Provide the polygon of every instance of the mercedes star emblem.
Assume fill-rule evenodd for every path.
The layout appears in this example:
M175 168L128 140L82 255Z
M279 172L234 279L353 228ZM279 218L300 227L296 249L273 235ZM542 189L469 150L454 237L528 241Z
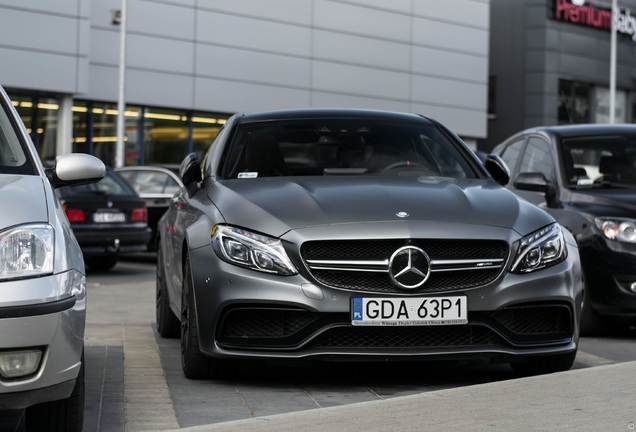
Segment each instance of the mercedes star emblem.
M414 289L419 287L425 283L430 274L430 259L426 253L420 248L412 246L404 246L394 252L389 261L389 274L393 283L400 288L409 289Z

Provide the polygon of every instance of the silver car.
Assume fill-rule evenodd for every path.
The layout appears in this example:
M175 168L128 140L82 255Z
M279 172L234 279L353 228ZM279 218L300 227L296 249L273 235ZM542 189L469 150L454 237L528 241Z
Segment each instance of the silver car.
M479 359L510 363L521 375L569 370L577 354L582 288L582 274L576 242L548 213L521 199L502 186L510 180L506 165L496 156L488 156L483 162L453 133L437 121L422 116L379 111L311 109L234 115L225 125L202 162L193 154L183 161L180 173L184 185L160 221L157 275L157 325L161 336L180 336L183 373L190 378L215 377L231 371L239 360L263 358L336 360L413 361L448 359Z
M84 396L84 364L83 357L86 299L86 282L83 258L68 221L54 193L53 188L96 181L104 176L105 166L99 159L83 154L60 155L51 169L44 168L26 131L4 90L0 89L0 201L3 206L0 219L0 410L25 409L25 423L27 430L50 431L81 431L83 426Z

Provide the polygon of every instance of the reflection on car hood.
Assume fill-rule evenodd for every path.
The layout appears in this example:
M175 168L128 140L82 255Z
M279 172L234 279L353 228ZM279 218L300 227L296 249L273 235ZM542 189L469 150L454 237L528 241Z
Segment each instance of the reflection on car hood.
M10 205L8 210L6 208L0 214L0 227L4 228L20 224L31 222L47 222L48 218L45 194L41 178L37 176L0 175L0 201L5 206Z
M636 189L616 189L600 189L580 190L573 193L570 199L571 204L579 208L584 208L591 213L598 216L623 216L633 218L636 211Z
M260 231L277 237L292 229L332 224L382 222L400 220L396 213L403 212L408 213L408 220L434 221L511 228L524 235L550 223L552 219L547 213L519 198L511 192L491 181L479 180L419 179L415 177L324 177L237 179L216 182L207 193L221 212L227 223Z

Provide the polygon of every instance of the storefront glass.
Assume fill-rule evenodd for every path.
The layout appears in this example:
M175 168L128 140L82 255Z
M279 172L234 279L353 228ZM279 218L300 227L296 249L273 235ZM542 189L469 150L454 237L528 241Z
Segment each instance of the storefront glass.
M575 82L567 80L559 80L559 97L558 118L559 124L573 124L586 123L590 122L590 114L591 86L587 84Z
M59 106L57 98L48 97L12 95L11 97L13 104L24 122L28 132L35 145L42 160L53 160L56 154L57 131Z
M193 132L192 136L193 146L192 151L196 153L201 160L211 144L218 134L222 126L226 123L227 117L225 116L212 116L208 113L195 113L192 117Z
M229 116L198 112L193 114L188 112L135 106L127 106L125 112L125 165L164 164L179 164L187 154L194 151L202 158ZM95 155L111 167L115 165L117 134L116 128L118 111L116 104L88 101L74 100L72 108L73 130L73 142L72 151ZM59 105L57 98L25 95L12 95L13 104L24 122L43 160L52 160L56 155L56 148Z

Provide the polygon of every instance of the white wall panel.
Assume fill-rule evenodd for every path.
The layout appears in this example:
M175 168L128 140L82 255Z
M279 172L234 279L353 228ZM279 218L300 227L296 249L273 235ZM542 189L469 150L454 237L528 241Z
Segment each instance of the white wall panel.
M384 99L338 94L340 93L329 93L318 91L313 91L312 96L311 107L322 108L340 107L349 108L374 109L381 110L388 110L402 112L411 112L410 104L408 102Z
M413 100L421 103L434 104L445 106L478 110L483 108L487 102L487 84L476 84L440 78L416 76L413 79Z
M298 108L309 107L309 91L269 86L265 87L257 85L219 80L198 78L196 82L194 105L196 109L226 112L248 112L275 109Z
M462 26L473 26L484 29L488 28L490 9L488 2L484 2L460 0L447 0L439 1L432 5L430 1L425 1L417 0L413 2L414 11L414 15L447 22L454 22Z
M297 87L307 89L310 84L310 60L302 58L229 48L205 45L200 45L197 50L196 76L220 79L227 79L233 81L242 81L257 84Z
M188 109L193 106L193 81L190 77L172 74L144 71L139 71L134 70L128 70L126 80L126 101L130 103L164 107L170 107Z
M411 18L403 14L393 13L342 3L325 0L319 0L315 2L314 22L315 28L326 29L353 34L365 35L370 37L408 42L410 38Z
M126 58L128 69L148 69L160 72L165 72L192 75L194 67L194 46L190 43L180 40L151 38L150 36L133 35L128 36Z
M419 104L413 104L411 110L412 112L424 115L432 118L443 123L447 127L460 136L477 137L486 137L486 127L487 121L485 112L479 111L467 110L456 108L423 104Z
M363 7L367 7L389 11L395 11L410 14L412 7L413 0L389 0L391 1L383 0L346 0L342 3L354 3L358 4ZM337 0L328 0L331 1L339 1Z
M395 69L407 72L410 67L410 44L400 43L367 38L331 32L316 30L313 36L313 57L320 60L327 60L340 63L363 65L385 69Z
M312 2L304 0L269 0L265 1L261 0L198 0L198 7L202 10L210 10L214 12L224 12L244 16L249 16L261 20L268 20L291 23L303 26L311 26L311 8Z
M310 40L311 32L310 28L304 28L299 26L217 13L201 10L198 14L197 27L197 40L202 43L238 47L266 52L302 56L308 56L310 51Z
M346 94L356 96L377 97L383 99L391 99L408 101L410 96L409 87L409 76L405 73L395 72L348 65L320 62L316 62L313 71L313 89L317 91L323 91Z
M195 11L191 8L163 3L137 0L129 0L128 5L127 30L131 33L142 33L148 35L154 35L164 38L173 38L193 40L194 36L195 15Z
M45 89L56 92L74 93L78 91L76 86L77 60L71 56L61 56L53 54L0 47L0 57L3 68L0 78L0 82L3 86L33 90Z
M461 80L476 81L486 82L488 75L488 58L485 56L480 56L417 46L413 47L412 72L416 74L422 74Z
M480 29L426 19L414 18L413 43L417 45L423 45L443 49L447 49L481 55L487 55L489 44L489 31Z
M0 40L3 46L13 46L36 51L74 55L77 50L78 28L76 18L68 16L49 15L18 10L4 9L0 11ZM28 27L24 23L29 23Z

